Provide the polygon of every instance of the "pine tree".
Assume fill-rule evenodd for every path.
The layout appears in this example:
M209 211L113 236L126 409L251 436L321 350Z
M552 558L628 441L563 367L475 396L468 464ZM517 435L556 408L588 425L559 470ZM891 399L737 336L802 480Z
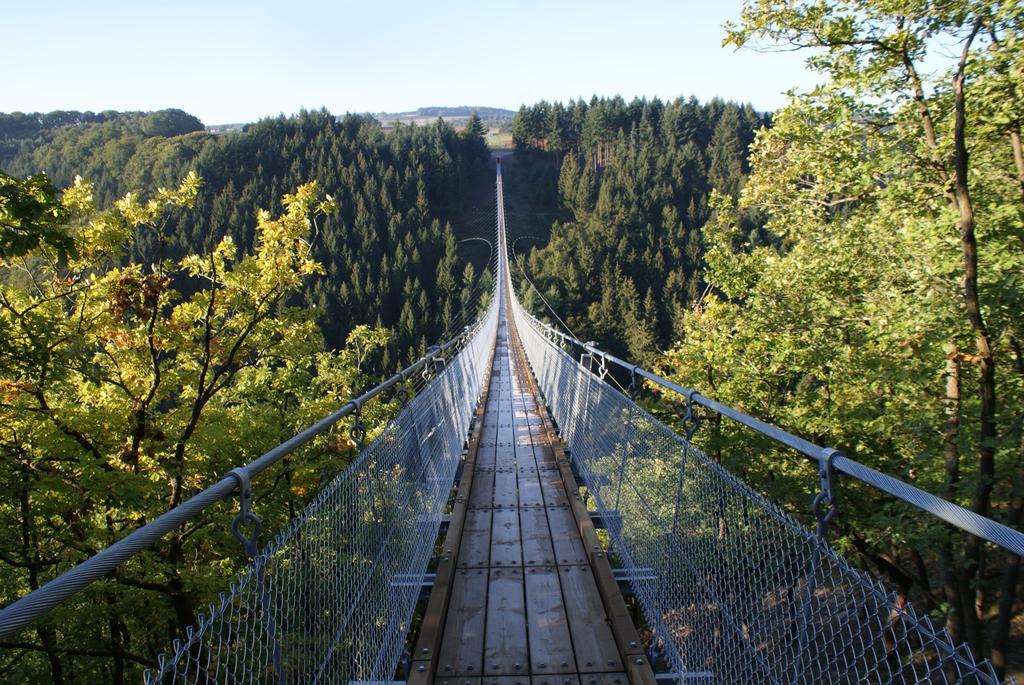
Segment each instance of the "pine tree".
M470 139L481 139L487 130L476 111L474 111L471 115L465 127L462 132L463 137Z
M744 176L744 160L746 156L746 150L741 138L741 125L739 112L734 107L725 110L715 126L709 150L710 163L708 175L712 187L721 192L734 197L738 195Z

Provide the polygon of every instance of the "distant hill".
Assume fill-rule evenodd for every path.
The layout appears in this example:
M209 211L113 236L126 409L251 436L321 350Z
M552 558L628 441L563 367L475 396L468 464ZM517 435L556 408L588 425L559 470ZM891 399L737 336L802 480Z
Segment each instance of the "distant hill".
M507 129L515 115L514 111L500 108L473 106L464 106L444 107L436 106L434 107L421 107L414 111L392 113L381 112L371 115L386 128L390 128L400 123L422 125L431 123L438 118L442 118L456 128L461 128L475 111L486 126L493 131Z
M20 112L0 113L0 140L30 140L45 136L63 127L117 122L130 132L147 137L171 137L202 130L204 126L198 118L179 109L165 109L151 112L135 111L118 112L109 110L97 113L89 111L61 110L44 113L38 112L26 113Z
M494 129L506 129L511 123L516 111L501 108L465 106L445 107L422 107L413 111L401 112L379 112L366 114L379 122L386 128L391 128L397 123L422 125L432 123L438 118L442 118L457 128L461 127L475 111L488 127ZM242 123L207 125L207 131L214 134L242 131L248 124ZM336 115L339 122L348 115Z
M500 108L484 107L457 106L459 107L422 107L417 109L415 113L420 116L426 116L435 117L439 116L446 117L468 117L475 111L483 119L507 119L511 120L515 115L515 111Z
M249 125L248 123L229 123L225 124L206 125L206 132L216 135L235 132L240 132L244 131L245 127Z

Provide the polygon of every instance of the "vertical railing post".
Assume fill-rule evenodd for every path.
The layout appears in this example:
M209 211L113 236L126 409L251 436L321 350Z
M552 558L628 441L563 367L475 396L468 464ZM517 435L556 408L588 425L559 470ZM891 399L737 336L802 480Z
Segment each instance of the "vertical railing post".
M694 411L694 404L693 400L694 390L686 394L686 408L682 423L685 438L680 463L673 513L673 521L671 531L673 541L678 543L678 527L683 487L691 442L692 438L699 426L699 418Z
M630 402L627 412L627 417L624 428L622 454L617 471L618 478L615 495L613 510L618 514L620 505L621 493L627 462L630 456L630 440L632 432L636 406L635 401L637 390L637 368L635 365L631 372L631 377L627 392ZM609 536L609 549L611 544L611 536Z
M586 369L586 383L582 401L582 412L576 412L582 417L578 423L574 422L572 439L573 443L570 461L575 462L578 470L580 466L580 460L587 448L582 444L583 440L576 439L581 427L585 436L588 432L590 392L593 374L592 370L594 355L589 351L582 354L580 358L580 367ZM586 358L586 366L583 365Z

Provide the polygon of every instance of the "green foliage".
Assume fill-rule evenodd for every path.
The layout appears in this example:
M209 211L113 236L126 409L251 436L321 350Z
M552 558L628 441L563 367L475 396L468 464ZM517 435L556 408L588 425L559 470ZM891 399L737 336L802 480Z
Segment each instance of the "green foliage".
M0 450L0 560L9 572L0 574L0 602L7 604L332 411L442 333L474 289L476 269L460 264L446 214L460 210L460 195L482 180L489 156L479 130L457 134L447 124L401 128L387 135L370 119L317 112L260 121L241 133L212 137L195 118L178 111L150 113L57 113L0 117L0 156L15 175L45 168L49 176L0 176ZM243 562L222 506L164 540L18 637L17 659L0 664L0 679L31 682L125 682L184 630ZM342 427L278 466L276 476L255 485L264 530L276 530L348 462L355 449ZM369 427L381 427L396 407L376 401L362 411ZM97 180L93 186L75 177L81 171ZM71 187L58 193L50 179Z
M22 180L0 172L0 258L7 261L22 256L45 245L54 251L58 260L62 262L66 261L72 248L73 242L65 227L72 208L58 199L58 193L45 174L38 174Z
M1020 344L1024 311L1019 279L1024 270L1024 170L1019 137L1024 107L1017 88L1024 73L1024 10L1014 2L896 3L861 0L813 3L748 2L740 24L730 29L729 42L816 48L807 62L827 76L827 82L810 93L795 95L753 145L750 178L738 200L718 195L712 203L713 220L704 228L706 279L715 291L684 315L677 344L659 363L674 379L819 443L831 445L862 462L1019 528L1024 447L1021 436L1024 375ZM979 545L877 492L845 484L834 542L913 597L917 605L943 615L954 634L1006 669L1009 620L1016 611L1014 558L982 553ZM803 511L815 479L813 467L798 455L771 448L745 432L723 424L710 436L713 450L733 469L797 511ZM766 240L751 236L742 216L754 212L765 217ZM933 81L924 74L950 55ZM993 596L999 596L999 612L989 613Z
M486 126L484 125L476 111L474 111L471 115L463 131L463 135L468 138L481 138L486 132Z
M146 114L139 118L138 124L139 132L146 137L171 137L206 130L202 123L198 118L179 109L167 109Z
M172 210L159 230L136 234L128 258L141 262L205 251L228 235L239 252L249 251L254 245L253 219L261 208L280 212L282 193L310 179L316 179L322 191L334 197L338 209L319 219L310 238L313 255L325 270L305 280L288 302L313 308L330 347L341 347L349 331L362 321L397 330L376 363L390 371L399 360L413 355L422 336L434 341L445 329L445 312L457 309L458 294L448 281L443 288L436 285L442 270L452 271L445 258L449 216L461 208L462 199L478 182L486 183L489 155L481 134L457 133L442 121L427 127L401 126L386 135L371 118L348 116L340 120L324 111L263 120L238 133L215 136L198 132L162 137L189 128L188 116L171 110L141 117L124 116L48 130L45 136L22 144L7 163L9 172L25 175L44 168L58 184L69 184L77 173L94 180L96 205L107 208L127 191L170 185L192 169L205 180L193 208ZM426 307L414 307L401 325L405 285L425 291ZM189 281L175 284L187 293L194 283Z
M618 98L571 101L568 105L543 103L521 109L514 122L520 156L541 168L540 151L550 150L564 155L556 181L541 180L536 183L557 183L558 196L565 218L552 225L549 245L531 254L526 269L551 305L582 337L600 341L606 348L642 363L652 361L657 350L666 348L680 324L686 307L701 291L702 228L707 218L707 198L713 187L735 196L746 176L746 148L766 119L749 108L716 100L703 105L692 99L670 102L635 100L628 104Z
M337 205L311 182L282 197L280 213L259 212L250 249L241 250L231 236L220 237L209 250L135 263L123 259L140 235L165 230L165 221L195 205L201 192L198 176L190 173L178 187L144 196L128 194L103 211L91 207L91 188L80 181L64 193L51 226L72 241L63 264L50 258L51 247L40 240L17 257L0 259L0 562L0 602L5 605L218 480L225 472L290 437L372 383L368 361L389 343L388 331L363 325L352 327L340 352L328 352L311 311L288 304L310 278L324 272L311 247L314 219L337 213ZM125 682L184 630L245 561L228 527L229 509L218 506L74 597L17 638L28 647L3 664L2 678L12 682ZM342 430L322 438L276 467L276 474L255 484L258 509L267 530L276 530L350 458L354 449ZM379 426L394 410L388 403L372 403L362 414L371 426ZM191 283L187 294L174 288L176 283Z
M6 167L21 155L61 137L69 129L82 128L92 132L100 128L110 128L133 136L148 137L171 137L205 130L199 119L178 109L170 109L152 112L123 112L107 111L99 113L71 111L55 111L47 113L0 113L0 167ZM38 168L16 171L23 175L35 173ZM71 181L63 178L62 183Z
M133 116L133 113L102 112L98 114L91 112L65 111L55 111L47 113L24 113L20 112L6 113L0 113L0 139L14 140L19 139L34 139L45 131L66 126L103 122Z

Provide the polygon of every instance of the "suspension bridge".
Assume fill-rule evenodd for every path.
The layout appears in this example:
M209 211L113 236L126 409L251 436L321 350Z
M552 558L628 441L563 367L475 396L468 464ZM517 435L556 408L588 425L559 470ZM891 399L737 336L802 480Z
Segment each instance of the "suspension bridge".
M0 637L15 635L69 597L227 496L238 495L241 509L232 527L252 561L145 676L145 683L309 683L443 685L653 685L657 683L996 683L996 673L878 581L854 567L827 545L826 528L835 513L834 477L851 477L1000 547L1024 556L1024 535L630 364L535 318L521 306L511 283L500 163L496 179L497 213L494 290L476 321L382 384L108 548L0 611ZM816 530L806 528L691 444L696 407L727 417L817 462ZM347 417L360 455L282 530L261 548L259 518L252 504L252 479ZM660 422L609 382L608 370L616 365L633 378L683 395L687 409L682 436ZM369 445L359 416L366 402L406 387L412 378L422 387Z

